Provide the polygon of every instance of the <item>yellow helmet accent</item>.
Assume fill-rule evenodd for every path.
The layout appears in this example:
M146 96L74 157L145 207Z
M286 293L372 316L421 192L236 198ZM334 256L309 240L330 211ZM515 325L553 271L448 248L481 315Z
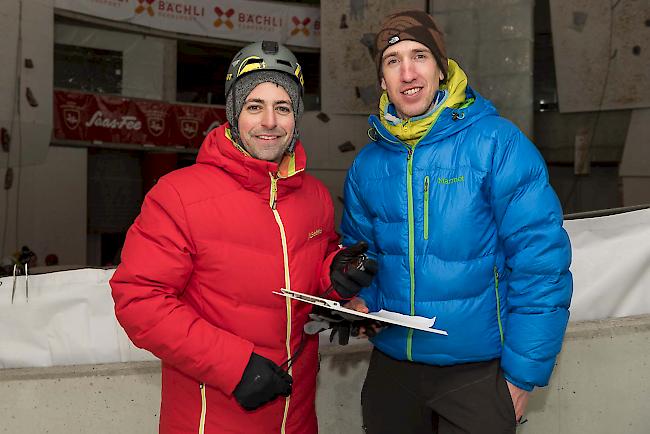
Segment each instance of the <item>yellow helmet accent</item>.
M245 73L260 69L266 69L266 64L262 58L257 56L249 56L241 61L239 67L237 71L237 77L238 77Z
M228 95L229 91L240 77L249 73L262 70L276 71L284 73L291 76L300 85L301 95L304 94L304 80L302 68L298 63L296 57L287 47L274 41L260 41L248 45L240 50L235 56L228 67L225 83L224 90L225 95Z
M294 74L298 79L302 87L304 88L304 78L302 72L301 66L297 63L296 64L296 68L294 72Z

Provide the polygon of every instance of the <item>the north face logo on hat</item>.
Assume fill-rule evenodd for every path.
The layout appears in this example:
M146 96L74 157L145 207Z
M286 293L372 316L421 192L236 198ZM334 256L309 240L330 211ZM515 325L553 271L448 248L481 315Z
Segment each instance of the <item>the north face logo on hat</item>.
M388 44L391 45L392 45L400 41L400 39L398 35L394 35L396 36L392 36L388 41Z

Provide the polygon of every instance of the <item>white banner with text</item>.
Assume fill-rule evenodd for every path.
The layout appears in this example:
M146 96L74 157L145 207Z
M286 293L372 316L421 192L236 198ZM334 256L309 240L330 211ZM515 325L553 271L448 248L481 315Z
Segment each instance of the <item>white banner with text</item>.
M159 30L209 37L240 41L274 40L289 45L304 47L320 47L320 8L295 4L282 4L260 1L234 0L55 0L54 4L57 9L75 12L96 17L133 24Z

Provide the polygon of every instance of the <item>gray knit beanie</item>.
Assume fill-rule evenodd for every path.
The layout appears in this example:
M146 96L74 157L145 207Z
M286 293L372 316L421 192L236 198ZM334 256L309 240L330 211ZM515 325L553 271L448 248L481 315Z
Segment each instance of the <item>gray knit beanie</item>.
M226 100L226 117L233 130L234 135L239 143L238 119L247 97L255 87L264 82L271 82L284 88L291 100L296 125L294 128L294 139L288 150L292 153L298 134L297 124L304 111L304 107L301 95L301 90L299 84L293 79L285 73L271 70L262 70L249 73L240 77L235 83L233 87L228 94Z

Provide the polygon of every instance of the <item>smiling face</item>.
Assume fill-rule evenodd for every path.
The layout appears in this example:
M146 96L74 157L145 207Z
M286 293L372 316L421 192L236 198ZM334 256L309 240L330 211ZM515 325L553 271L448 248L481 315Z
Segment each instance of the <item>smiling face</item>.
M439 68L431 51L424 45L418 42L407 40L388 47L382 55L382 73L381 86L387 93L390 100L394 105L400 118L405 119L420 115L426 112L430 106L444 76Z
M292 139L295 125L294 115L290 98L284 88L271 82L264 82L255 87L247 97L238 120L238 125L243 146L254 158L269 161L280 162Z

